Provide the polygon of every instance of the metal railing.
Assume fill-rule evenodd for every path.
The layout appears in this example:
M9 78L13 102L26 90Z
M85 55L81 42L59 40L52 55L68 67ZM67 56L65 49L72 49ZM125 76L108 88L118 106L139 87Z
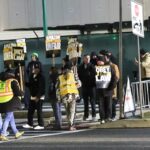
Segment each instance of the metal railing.
M142 96L141 103L142 108L145 108L149 106L150 108L150 80L144 80L146 81L141 81L141 85L142 93L141 92ZM138 82L132 82L131 85L131 89L133 97L133 98L136 108L139 108L140 106L140 95L139 97L140 89L139 91L140 83Z

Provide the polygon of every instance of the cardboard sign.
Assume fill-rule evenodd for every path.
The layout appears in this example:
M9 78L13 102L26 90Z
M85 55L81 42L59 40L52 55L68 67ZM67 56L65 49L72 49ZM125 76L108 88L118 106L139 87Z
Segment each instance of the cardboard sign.
M18 39L16 40L17 46L18 47L23 47L24 53L27 53L27 49L25 39Z
M16 45L16 43L7 43L9 44L4 44L3 53L4 61L8 61L13 60L14 56L13 55L13 47L17 46Z
M61 42L60 35L51 35L47 36L45 40L46 50L46 57L49 57L47 58L52 57L59 57L60 56Z

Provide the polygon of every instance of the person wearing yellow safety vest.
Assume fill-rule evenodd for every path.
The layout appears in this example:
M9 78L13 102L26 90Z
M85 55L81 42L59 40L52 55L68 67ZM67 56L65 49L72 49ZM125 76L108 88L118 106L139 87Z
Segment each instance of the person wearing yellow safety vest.
M12 129L14 134L15 134L15 138L17 138L21 137L24 133L25 132L19 132L17 128L16 127L14 116L14 111L21 108L21 103L20 96L23 96L23 92L20 89L20 87L18 81L13 77L15 77L14 74L10 73L9 73L4 72L0 73L0 113L5 113L5 118L3 123L0 124L4 124L0 127L0 140L3 141L8 141L8 138L4 135L6 135L9 123Z
M75 82L74 75L71 71L71 66L68 64L66 64L63 69L63 74L58 77L58 80L56 86L56 91L57 99L63 103L65 107L66 111L67 118L69 123L69 130L76 130L76 128L74 126L75 111L76 105L76 100L78 99L79 93Z

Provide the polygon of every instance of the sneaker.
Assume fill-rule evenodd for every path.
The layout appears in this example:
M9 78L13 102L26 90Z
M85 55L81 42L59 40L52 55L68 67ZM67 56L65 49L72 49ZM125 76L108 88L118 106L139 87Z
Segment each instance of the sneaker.
M10 134L8 130L5 135L6 136L8 136Z
M8 141L8 138L6 136L2 135L0 137L0 141Z
M36 130L43 130L44 128L44 126L39 126L39 125L33 128Z
M105 120L101 120L101 124L105 124Z
M33 129L33 126L28 125L30 124L27 124L23 125L23 128L29 129Z
M112 118L112 121L117 121L117 118L113 117L115 118Z
M96 117L92 117L92 121L95 122L97 121Z
M105 119L106 122L112 122L112 119L110 118Z
M68 129L71 131L75 131L76 129L76 128L72 126Z
M20 132L17 132L15 135L16 140L17 139L21 137L24 133L24 131Z
M90 120L89 117L83 117L84 122L85 121L89 121Z

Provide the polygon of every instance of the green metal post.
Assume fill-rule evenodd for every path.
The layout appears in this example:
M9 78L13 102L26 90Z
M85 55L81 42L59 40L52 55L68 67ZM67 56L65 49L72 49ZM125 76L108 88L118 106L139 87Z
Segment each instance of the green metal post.
M46 11L47 13L46 8L46 0L42 0L43 16L43 28L44 32L43 30L44 34L44 36L45 38L48 34L47 19L47 15Z

